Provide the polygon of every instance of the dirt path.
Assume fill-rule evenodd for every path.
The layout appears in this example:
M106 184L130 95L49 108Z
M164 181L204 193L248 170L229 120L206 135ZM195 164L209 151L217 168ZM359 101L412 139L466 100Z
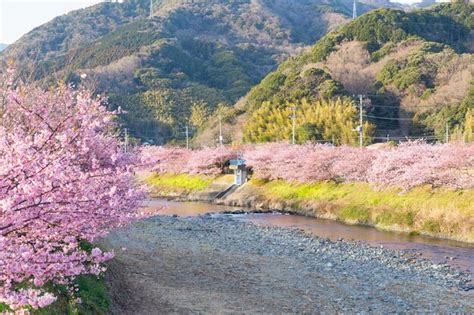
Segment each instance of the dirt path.
M116 250L116 258L110 263L107 279L113 301L111 309L111 314L128 314L209 313L213 314L232 313L304 313L346 311L373 311L377 312L404 311L474 312L474 294L457 289L467 280L465 276L445 266L436 265L399 253L346 242L332 242L293 231L276 228L263 228L230 219L218 219L207 217L187 219L167 217L156 217L136 223L133 227L112 234L103 242L107 246Z

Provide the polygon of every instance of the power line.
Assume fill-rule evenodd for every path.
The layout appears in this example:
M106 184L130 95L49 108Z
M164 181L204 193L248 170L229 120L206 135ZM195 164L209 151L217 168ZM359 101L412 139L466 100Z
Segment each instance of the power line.
M441 22L433 23L422 22L408 21L403 21L403 25L410 24L424 25L428 25L433 26L431 25L438 26L453 26L457 28L467 28L466 26L452 23L439 23Z
M368 115L364 115L364 117L376 119L388 120L405 121L413 121L413 119L411 118L396 118L386 117L376 116Z
M425 108L438 109L438 107L434 106L428 106L408 105L402 105L404 106L398 105L400 106L394 105L377 105L371 104L367 106L369 107L384 108L396 108L400 109L409 108Z
M389 135L385 137L375 136L370 138L373 138L371 139L384 140L390 139L395 140L405 140L403 139L410 140L422 139L431 140L437 140L441 138L437 136L389 136Z

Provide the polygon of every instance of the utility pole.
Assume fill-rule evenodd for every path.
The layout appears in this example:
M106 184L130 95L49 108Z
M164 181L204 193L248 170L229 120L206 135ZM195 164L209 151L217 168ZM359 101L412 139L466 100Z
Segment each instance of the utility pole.
M363 95L359 95L359 131L359 144L361 148L363 145Z
M445 133L446 131L445 138L445 142L448 143L449 143L449 123L446 123L446 129Z
M292 108L292 144L295 144L296 142L296 138L295 140L296 134L295 136L296 130L296 108L294 105Z
M125 153L129 152L128 151L129 137L128 132L128 128L125 128L124 133L125 131Z
M222 116L220 112L219 115L219 143L222 147L223 143L222 126Z
M353 3L353 13L352 18L353 20L357 18L357 4L356 0L354 0Z
M185 128L186 140L186 149L189 149L189 128L187 123Z
M153 0L150 0L150 17L149 15L150 19L152 19L153 15Z

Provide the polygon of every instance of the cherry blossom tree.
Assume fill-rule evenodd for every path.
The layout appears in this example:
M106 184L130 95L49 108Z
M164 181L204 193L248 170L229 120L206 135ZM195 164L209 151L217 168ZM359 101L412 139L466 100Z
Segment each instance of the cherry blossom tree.
M102 105L105 100L93 97L90 92L82 89L76 91L69 86L62 85L48 91L19 83L13 87L11 70L6 77L0 78L4 86L0 88L0 302L8 305L14 310L26 307L41 308L54 302L56 297L45 289L45 284L68 284L77 276L83 274L98 274L105 270L101 263L111 258L114 254L94 247L91 252L84 249L83 241L91 242L104 235L112 228L126 224L137 217L135 211L142 197L142 190L134 183L133 168L135 159L132 153L124 153L120 143L114 135L113 114Z
M141 148L141 167L160 174L171 173L178 174L187 172L189 160L192 152L184 148L176 147L147 146Z
M193 174L217 175L222 173L226 164L229 160L237 158L237 153L231 149L227 147L223 146L219 146L215 148L204 148L200 150L194 151L190 155L189 162L187 168L183 171Z
M148 146L141 149L141 159L142 167L150 170L159 174L164 174L168 173L177 174L190 174L213 175L221 174L224 170L225 166L228 161L237 157L237 153L229 147L221 146L214 148L203 148L199 150L190 150L178 147L166 147Z
M381 150L377 152L371 166L367 171L368 181L377 184L377 187L398 187L407 190L420 185L443 186L458 188L470 188L474 187L474 144L464 144L462 143L430 145L419 141L401 143L398 147L385 150Z
M372 167L374 158L376 151L365 148L361 148L346 146L337 147L336 153L338 157L331 166L331 170L335 177L343 181L356 182L363 182L367 181L367 172ZM384 149L378 149L379 152Z
M428 144L420 141L403 143L396 147L362 148L346 146L335 147L331 145L315 144L293 145L286 143L270 143L255 145L248 145L242 148L244 159L253 172L254 177L267 180L283 180L291 182L308 183L323 181L350 182L367 182L377 189L392 187L408 190L416 186L429 185L435 187L474 188L474 144L453 143L449 144ZM221 147L214 149L206 149L190 151L178 148L154 149L156 153L151 153L161 161L154 166L161 173L183 173L213 175L222 173L224 164L230 159L235 158L235 153L228 148Z
M289 181L306 182L310 182L341 179L342 180L364 180L366 172L371 160L369 151L346 146L336 147L330 145L318 144L292 145L285 143L270 143L252 147L248 147L244 154L244 158L249 166L252 167L256 177L264 179L281 179Z
M274 165L276 161L275 157L280 156L279 152L288 149L288 144L274 143L266 143L254 146L248 146L245 148L243 158L246 162L247 166L251 167L253 171L255 177L262 179L266 179L270 180L279 178L279 174L277 174L277 167Z

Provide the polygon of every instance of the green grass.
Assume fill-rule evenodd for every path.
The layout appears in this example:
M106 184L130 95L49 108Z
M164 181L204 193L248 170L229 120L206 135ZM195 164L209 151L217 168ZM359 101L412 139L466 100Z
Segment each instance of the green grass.
M105 314L110 306L110 300L108 294L107 288L103 277L98 278L93 276L86 277L82 277L78 278L76 282L79 286L80 292L79 294L83 302L79 305L79 313L84 314Z
M82 302L81 304L77 304L74 300L68 297L66 287L62 286L52 288L50 291L56 293L58 297L57 301L51 305L45 308L36 310L30 310L31 314L36 315L66 314L71 315L73 314L96 315L106 314L110 304L110 300L107 291L104 278L91 275L85 275L77 278L74 282L78 287L80 289L76 296L81 298ZM11 311L6 305L0 303L0 313L4 312Z
M376 217L376 225L387 226L397 225L400 226L413 227L415 215L413 211L408 211L404 213L397 212L389 210L385 210Z
M404 230L415 233L419 233L451 238L465 241L474 242L474 231L471 223L474 216L474 189L466 190L455 190L444 188L433 189L427 186L419 187L403 193L399 190L393 189L376 191L367 183L345 183L323 182L311 184L300 184L281 181L261 181L253 179L251 183L262 197L268 200L284 201L295 209L311 207L317 215L325 216L350 223L367 224L390 230Z
M439 233L441 229L440 227L440 223L432 220L427 220L429 221L424 222L423 227L424 230L434 233Z
M314 212L315 216L325 217L353 224L365 224L388 230L400 230L415 234L424 234L470 242L474 242L474 230L471 223L474 216L474 189L466 190L456 190L444 188L438 188L434 189L428 186L417 187L407 192L395 189L376 190L367 183L347 183L321 182L309 184L292 183L283 181L268 181L252 179L249 184L252 188L250 193L255 195L260 200L280 202L298 213L299 209L304 213L309 209ZM222 176L217 178L201 176L169 174L165 175L153 175L146 177L145 181L157 189L162 196L205 190L209 185L223 180Z
M354 222L364 224L369 223L370 214L369 210L361 207L353 206L349 206L341 209L338 214L338 219L345 221Z
M166 174L162 175L154 174L145 179L146 183L161 190L168 191L184 190L191 191L202 191L208 187L212 182L214 178L195 175L179 174Z
M6 312L11 310L10 309L6 304L0 303L0 313L4 314L2 313Z

